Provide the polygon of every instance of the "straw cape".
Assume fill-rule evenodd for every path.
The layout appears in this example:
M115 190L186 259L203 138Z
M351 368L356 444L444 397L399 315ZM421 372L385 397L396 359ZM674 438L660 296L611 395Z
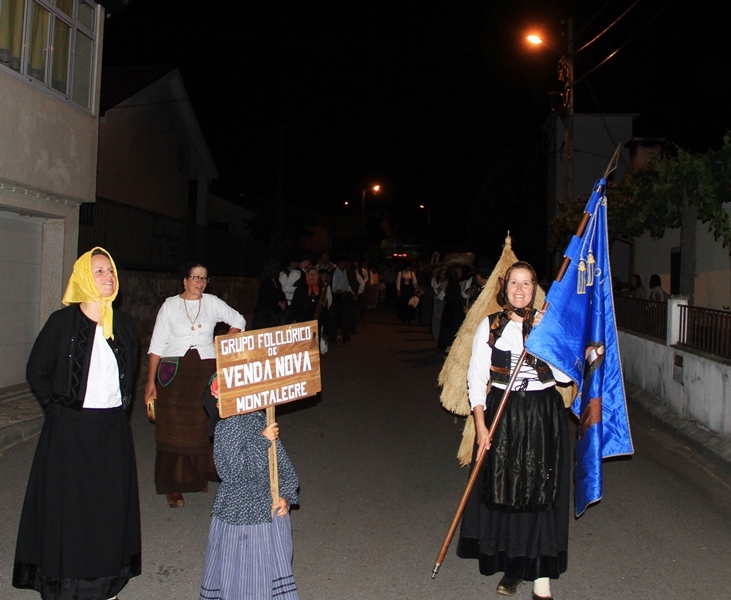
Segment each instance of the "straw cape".
M512 249L512 242L508 231L501 255L484 288L467 313L438 377L438 384L442 388L440 400L445 409L455 414L467 417L463 431L461 444L457 456L461 466L467 466L471 462L475 438L475 428L468 397L467 374L471 355L473 338L480 323L490 315L499 312L502 308L497 301L497 295L502 286L502 280L509 267L519 260ZM542 307L545 301L545 291L538 285L533 307L537 310ZM567 407L571 401L566 399L574 390L560 390Z

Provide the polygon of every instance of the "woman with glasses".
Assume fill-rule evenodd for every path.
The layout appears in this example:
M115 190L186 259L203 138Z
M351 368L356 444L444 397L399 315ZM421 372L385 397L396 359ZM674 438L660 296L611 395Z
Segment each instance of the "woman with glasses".
M207 491L208 481L216 481L217 477L212 454L212 445L207 428L208 419L200 400L211 376L216 370L214 339L214 329L219 321L229 325L229 334L245 330L245 318L217 296L204 293L209 280L207 268L199 263L190 263L181 270L183 289L182 293L166 299L158 313L149 348L149 368L145 396L148 412L156 423L156 447L155 480L157 494L166 494L169 507L174 508L184 506L183 493Z

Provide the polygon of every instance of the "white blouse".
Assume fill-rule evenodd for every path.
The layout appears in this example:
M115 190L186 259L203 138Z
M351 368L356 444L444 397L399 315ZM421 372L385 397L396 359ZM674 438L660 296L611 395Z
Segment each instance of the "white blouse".
M102 409L118 407L122 405L118 364L113 351L104 337L102 325L97 325L95 329L95 337L93 343L83 407L91 409Z
M470 404L472 408L478 405L486 406L487 385L490 380L490 373L492 349L488 343L490 331L490 325L489 318L485 318L478 327L473 340L472 353L468 370L468 389ZM513 371L524 348L523 339L522 324L511 320L506 326L495 344L497 349L511 351L511 372ZM530 366L524 361L515 382L514 388L523 384L523 380L527 380L527 391L541 390L553 386L553 382L541 382L534 368ZM572 380L562 372L550 367L556 382L567 383ZM505 385L493 384L495 388L504 389Z
M201 300L184 300L178 295L166 299L158 313L148 352L163 357L183 357L189 348L196 348L201 359L215 358L216 354L213 339L214 329L217 323L222 322L244 331L246 323L245 318L221 299L211 294L203 294Z

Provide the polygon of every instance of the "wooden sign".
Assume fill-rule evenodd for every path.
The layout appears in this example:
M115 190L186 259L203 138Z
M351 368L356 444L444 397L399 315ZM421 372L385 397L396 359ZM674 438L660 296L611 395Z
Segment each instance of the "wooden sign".
M315 395L321 391L319 339L318 334L318 321L306 322L217 336L215 340L219 396L219 411L222 418L264 409Z

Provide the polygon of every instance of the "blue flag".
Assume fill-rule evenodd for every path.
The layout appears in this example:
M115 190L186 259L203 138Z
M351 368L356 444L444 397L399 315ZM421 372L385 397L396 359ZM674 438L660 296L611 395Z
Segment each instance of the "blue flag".
M600 179L595 183L592 195L585 209L586 226L580 238L574 235L564 255L570 261L563 277L553 283L546 297L547 310L539 325L533 329L526 343L526 351L567 374L578 385L579 393L570 408L579 419L579 426L575 462L575 513L579 517L589 505L600 500L602 496L602 459L634 453L630 432L614 311L607 230L606 179Z

